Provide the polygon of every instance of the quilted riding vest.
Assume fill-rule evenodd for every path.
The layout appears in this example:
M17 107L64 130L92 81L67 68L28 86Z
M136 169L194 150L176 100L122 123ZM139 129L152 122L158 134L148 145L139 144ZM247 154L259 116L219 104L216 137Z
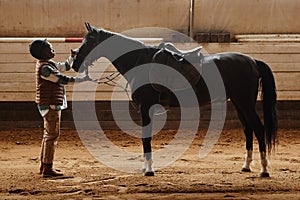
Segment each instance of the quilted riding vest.
M54 62L50 61L37 61L36 66L36 103L40 105L63 105L64 95L64 86L61 84L56 83L46 80L41 77L41 70L44 65L47 65L51 67L56 70L58 70Z

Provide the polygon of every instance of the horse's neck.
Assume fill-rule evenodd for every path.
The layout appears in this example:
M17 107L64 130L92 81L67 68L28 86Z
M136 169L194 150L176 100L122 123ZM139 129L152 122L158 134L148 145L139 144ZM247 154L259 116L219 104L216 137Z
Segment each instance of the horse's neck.
M124 75L127 72L133 68L141 65L151 63L152 59L153 56L156 50L145 46L146 45L142 45L142 46L137 44L131 43L120 48L116 47L117 49L112 52L116 53L116 51L118 56L112 57L112 54L106 58L110 60L120 73Z
M98 52L102 52L99 54L97 53L98 56L108 58L113 64L121 74L125 74L128 71L137 66L149 63L152 61L152 57L156 52L158 48L147 46L143 43L139 41L121 34L116 33L104 30L101 30L100 33L101 42L99 44Z
M104 30L99 31L99 40L100 42L97 47L97 52L101 52L95 54L99 56L100 57L104 57L111 61L120 72L122 73L122 71L128 71L125 68L129 67L130 68L133 62L134 63L135 63L135 59L137 59L138 55L134 56L130 55L127 53L138 49L144 48L145 46L142 42L138 41L120 34ZM125 58L128 57L127 59Z

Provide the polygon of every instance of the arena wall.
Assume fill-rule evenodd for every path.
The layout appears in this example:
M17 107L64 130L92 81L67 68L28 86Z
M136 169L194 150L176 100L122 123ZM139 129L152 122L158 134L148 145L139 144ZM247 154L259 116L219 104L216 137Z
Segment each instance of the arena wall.
M0 128L37 127L42 127L42 120L34 103L35 97L35 60L28 54L28 43L6 43L2 42L0 45ZM279 120L279 127L297 128L300 124L300 85L298 84L300 79L300 45L296 43L208 43L203 45L203 51L209 53L213 53L229 51L233 51L245 53L267 62L273 70L277 85ZM113 129L117 128L110 110L110 101L117 101L124 102L129 100L127 95L122 89L104 85L99 85L95 87L95 83L81 83L81 86L74 91L73 85L67 86L67 97L70 107L64 112L61 125L65 128L74 128L74 124L72 112L72 102L77 101L83 103L95 103L97 117L103 128ZM95 64L90 71L92 78L98 78L107 75L115 70L114 66L106 59L100 59ZM78 47L81 43L55 43L54 41L53 46L56 50L57 54L55 60L62 61L68 57L70 49ZM240 127L240 123L232 105L229 101L226 122L226 127ZM166 128L174 128L178 127L180 111L177 108L169 112ZM202 127L208 124L210 117L210 112L209 107L204 107L200 114L202 118L201 123ZM201 44L193 43L176 43L175 45L181 49L190 49ZM140 124L140 115L132 108L130 108L131 115L136 122ZM258 102L258 109L260 114L262 114L261 106ZM67 75L76 75L76 72L68 72ZM122 76L120 82L125 86L126 82L122 81ZM112 91L114 91L114 95L112 99ZM85 120L89 121L89 115Z
M129 33L135 37L160 37L165 40L172 40L173 34L164 32L151 31L143 27L162 27L188 34L191 29L194 35L198 32L230 32L233 37L238 34L268 33L273 34L281 33L288 34L300 34L299 18L300 2L296 0L263 0L251 1L229 0L194 0L194 7L192 21L192 27L190 27L190 8L192 0L103 0L71 0L43 0L39 1L33 0L0 0L0 37L7 39L26 37L82 37L85 33L84 22L89 22L95 26L118 32L127 32L132 29L137 30ZM35 80L34 69L35 61L28 53L28 40L21 41L16 42L0 42L0 128L37 127L42 127L42 122L34 102L35 96ZM212 43L202 44L205 50L209 53L232 51L245 53L268 63L274 72L277 87L280 127L300 127L300 121L299 115L300 109L300 42L294 42L289 39L284 42L271 42L266 40L258 42L220 43ZM74 127L72 115L72 101L91 102L91 99L86 98L91 92L96 95L92 101L96 103L98 120L108 128L116 127L109 109L113 88L105 85L100 85L91 90L90 83L86 83L77 92L74 100L73 86L67 86L67 96L70 108L64 112L62 122L64 128ZM52 42L57 52L56 61L63 61L69 55L70 49L78 47L79 43ZM116 69L106 59L100 59L91 70L92 77L98 77L112 72ZM227 114L227 121L230 126L240 126L233 108L229 101L229 110ZM128 97L122 89L116 89L113 101L128 101ZM177 116L179 111L175 109L171 111L168 127L175 127L178 122ZM190 49L201 44L193 43L176 43L177 48ZM203 107L202 117L206 123L210 116L209 107ZM135 121L139 122L140 116L131 108L131 112ZM77 75L73 72L68 72L67 75ZM261 115L260 102L257 107ZM294 41L299 40L298 36L295 36Z
M190 14L191 0L100 0L66 0L62 1L58 0L0 0L0 11L0 37L31 37L35 36L50 37L80 37L84 35L85 31L83 23L88 22L98 27L102 27L111 31L122 32L131 29L143 27L162 27L178 31L187 34L190 29ZM260 0L252 1L230 0L194 0L194 7L192 17L192 26L193 36L198 32L229 32L233 35L237 34L252 33L300 33L299 17L300 1L296 0Z
M163 27L186 32L189 21L189 1L175 0L123 0L69 0L42 0L38 1L34 0L25 0L21 1L15 0L0 1L1 5L1 19L6 19L0 21L0 29L1 27L0 37L16 36L21 37L41 36L54 37L62 36L67 37L81 36L85 33L84 22L88 22L98 27L101 27L112 31L121 32L130 29L142 27Z
M233 35L240 34L247 34L276 33L300 33L300 26L297 19L299 19L300 1L296 0L252 0L248 1L244 0L195 0L194 27L195 32L216 32L218 31L229 32Z

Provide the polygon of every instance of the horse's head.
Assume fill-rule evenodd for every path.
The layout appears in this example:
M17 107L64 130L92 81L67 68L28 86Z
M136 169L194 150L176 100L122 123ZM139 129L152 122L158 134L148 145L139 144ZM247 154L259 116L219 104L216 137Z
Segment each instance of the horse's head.
M75 56L74 61L72 67L76 72L82 72L95 61L96 58L90 59L86 59L89 54L101 41L101 33L100 35L101 30L91 26L90 25L89 23L85 23L86 28L88 32L87 33L84 37L84 38L81 45L78 49L77 55Z

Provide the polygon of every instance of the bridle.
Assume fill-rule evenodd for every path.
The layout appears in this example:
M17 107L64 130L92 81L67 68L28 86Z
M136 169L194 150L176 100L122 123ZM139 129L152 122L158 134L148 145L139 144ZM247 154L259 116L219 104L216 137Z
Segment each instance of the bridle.
M127 97L130 102L130 103L134 109L138 111L137 106L133 101L130 101L130 97L128 89L129 84L128 80L127 82L125 86L125 87L117 82L116 80L121 74L120 72L116 70L108 75L97 79L91 79L90 81L100 85L101 84L107 85L113 87L118 87L122 89L126 94ZM85 75L89 77L89 71L87 66L84 70Z

